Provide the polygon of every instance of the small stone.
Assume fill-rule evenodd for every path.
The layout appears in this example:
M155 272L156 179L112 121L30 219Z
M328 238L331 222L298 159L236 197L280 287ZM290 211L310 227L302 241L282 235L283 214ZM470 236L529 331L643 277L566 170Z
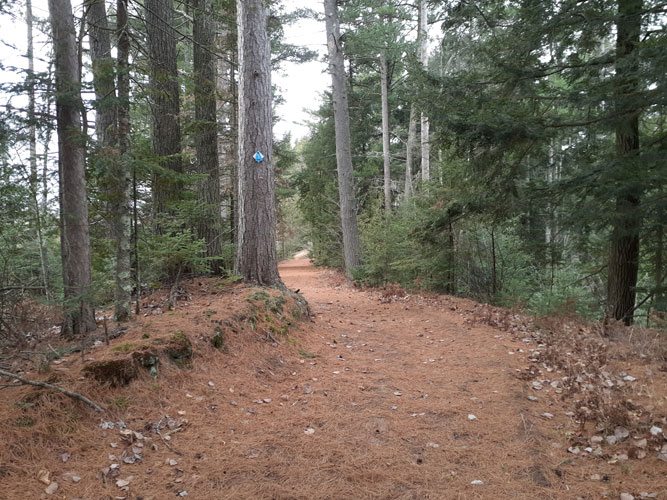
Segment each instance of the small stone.
M182 490L184 491L179 492L178 496L180 497L184 497L188 496L188 492L186 490Z
M267 404L272 402L272 399L270 398L266 398L262 399L262 400L264 404L265 403Z
M612 435L606 436L606 440L609 445L613 445L616 444L617 440L616 436Z
M213 381L209 381L208 384L210 387L214 387L215 385Z
M533 402L537 402L538 400L538 398L534 396L527 396L527 399Z
M469 419L467 420L474 421L472 420L477 420L477 417L473 414L468 414L467 418Z
M288 401L289 399L289 395L287 394L283 394L282 396L281 394L281 399L285 401Z
M167 458L165 461L166 464L172 466L174 466L178 464L179 463L175 460L171 458Z
M311 435L315 433L315 429L308 427L310 428L306 428L304 432L307 435Z
M544 419L550 420L554 418L554 415L548 412L546 412L541 415Z
M63 463L65 463L70 459L71 455L68 453L65 453L61 454L61 459Z
M178 415L182 416L186 415L186 411L182 410L181 410L177 412L178 414Z
M569 447L567 451L571 453L576 455L580 454L580 448L578 447Z
M484 484L484 482L480 480L473 480L472 482L471 480L471 485L476 486L483 486Z
M626 428L621 427L617 427L614 432L615 437L617 438L617 442L619 442L629 437L630 433Z
M120 488L122 488L128 486L130 483L131 482L126 479L118 479L116 482L116 486Z
M590 476L590 479L593 481L599 481L601 480L601 476L598 474L594 474Z
M657 426L652 426L650 429L650 431L651 435L656 436L660 435L662 432L662 428L661 428Z
M402 396L402 392L398 391L395 391L394 394L396 396Z
M590 443L593 444L601 444L604 440L605 439L601 436L597 436L596 434L596 436L592 436L590 439Z
M543 388L543 384L537 381L533 381L532 384L533 389L537 390L541 390Z
M44 490L46 494L51 495L55 493L58 489L59 487L58 483L54 481L49 484L45 490Z
M647 439L643 438L644 439L636 440L634 441L635 446L642 449L647 447Z
M313 391L312 387L309 385L305 385L303 388L303 392L306 394L311 394Z
M435 448L435 449L439 448L439 444L432 442L430 442L425 445L428 447Z
M634 500L634 496L628 493L621 493L620 496L620 500Z
M627 376L623 377L623 380L627 382L633 382L637 379L636 378L630 375L625 375Z

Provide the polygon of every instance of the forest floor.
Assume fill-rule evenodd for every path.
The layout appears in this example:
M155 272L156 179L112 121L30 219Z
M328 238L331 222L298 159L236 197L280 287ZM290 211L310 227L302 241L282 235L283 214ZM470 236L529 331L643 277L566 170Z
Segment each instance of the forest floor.
M246 306L248 289L241 285L216 294L211 281L191 282L186 289L193 300L179 304L175 311L155 313L155 303L120 338L91 350L96 360L106 359L165 332L186 332L196 354L189 368L164 366L156 380L145 374L125 387L107 388L82 377L80 355L62 358L50 371L60 385L72 385L109 408L101 418L83 407L68 421L53 423L75 404L56 395L30 414L15 404L35 391L26 387L0 391L0 499L56 498L158 500L170 498L312 500L413 499L667 499L667 343L664 335L636 328L631 339L619 326L610 340L593 328L562 317L540 324L512 312L446 296L411 295L394 286L379 290L357 290L334 272L315 268L303 254L281 264L281 275L289 289L299 289L310 305L311 318L280 331L270 327L276 320L268 315L253 319L252 328L237 329L227 318L249 321L239 310ZM211 347L208 336L215 324L234 327L223 339L225 353ZM44 492L53 482L59 486L53 495Z

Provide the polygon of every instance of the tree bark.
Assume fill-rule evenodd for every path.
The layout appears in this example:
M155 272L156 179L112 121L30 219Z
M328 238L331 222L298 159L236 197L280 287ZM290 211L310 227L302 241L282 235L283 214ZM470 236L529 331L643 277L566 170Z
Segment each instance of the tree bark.
M90 54L92 63L96 118L95 123L97 139L103 148L116 148L116 135L117 117L116 113L117 107L114 68L114 63L111 53L110 30L109 30L104 0L87 0L85 4L87 22L89 29Z
M173 204L181 198L182 182L180 175L183 171L181 152L180 109L177 64L176 35L172 28L173 20L173 0L145 0L150 70L152 133L153 152L158 158L161 167L153 175L153 214L156 231L161 230L157 215L173 210Z
M332 89L334 112L339 199L345 265L347 276L351 277L352 271L360 265L360 241L358 231L354 185L354 175L351 154L351 147L348 100L345 80L346 76L343 57L336 0L324 0L325 17L327 34L327 42L329 58L329 69L332 79Z
M416 132L417 130L417 124L416 107L414 103L411 105L409 122L408 135L406 149L405 187L404 192L406 199L410 198L413 194L412 174L414 161L414 153L416 148L417 136Z
M59 149L61 208L61 238L64 293L64 312L63 335L77 335L84 334L96 328L91 292L91 262L88 211L80 117L81 99L78 81L78 64L75 31L70 0L48 0L54 45L56 80L56 108Z
M117 125L117 139L118 154L112 165L112 176L114 184L114 191L112 200L113 228L116 241L115 295L114 315L117 321L126 321L130 319L132 286L131 251L131 213L132 183L130 149L130 104L129 100L130 88L129 61L130 46L128 21L127 0L117 0L117 21L116 32L118 49L117 64L117 83L118 95L116 107Z
M426 182L430 180L430 126L428 117L426 113L422 111L421 116L421 167L422 181ZM428 45L427 28L427 13L426 0L419 0L419 25L418 30L419 50L420 60L424 69L427 69L428 58L427 49Z
M36 99L35 93L34 56L32 0L26 0L27 49L28 69L28 86L29 100L28 107L29 137L30 191L35 213L35 231L39 245L41 272L46 298L50 301L50 285L47 250L43 235L42 220L42 208L39 201L39 184L37 162L37 134L35 106ZM44 203L44 214L47 208Z
M388 68L386 56L386 52L383 50L380 55L381 89L382 138L383 152L384 199L384 207L386 213L390 213L392 200L391 191L390 149L389 126L388 84Z
M618 0L616 54L615 111L618 117L615 125L616 147L616 160L627 172L627 179L617 196L610 245L607 292L607 312L609 316L630 325L633 321L639 261L639 232L641 224L640 203L641 189L637 175L632 172L637 169L639 161L639 110L635 108L632 102L632 96L639 90L638 59L634 53L640 41L643 4L642 0Z
M197 188L198 199L202 211L199 218L197 230L198 237L206 242L206 251L205 256L211 259L210 266L213 274L219 274L222 269L222 242L221 193L217 143L216 90L216 62L213 53L215 38L211 0L192 0L193 11L194 67L194 90L196 130L195 140L197 173L207 176L199 182Z
M272 136L272 104L270 42L267 30L268 8L264 0L237 0L238 49L239 57L239 197L238 201L239 219L236 265L237 272L247 281L266 286L284 286L278 273L276 249L276 215L274 189L274 170ZM264 158L258 161L254 157L257 152Z

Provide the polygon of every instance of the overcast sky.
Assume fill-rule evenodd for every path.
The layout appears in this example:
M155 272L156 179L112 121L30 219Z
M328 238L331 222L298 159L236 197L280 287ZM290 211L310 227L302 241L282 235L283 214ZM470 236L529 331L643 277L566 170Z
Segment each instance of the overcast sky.
M321 94L331 85L330 76L326 73L327 67L323 61L323 57L326 51L326 33L323 21L319 22L311 19L305 19L285 27L285 43L306 47L319 53L318 60L302 64L284 63L282 69L272 75L273 81L280 89L281 94L285 102L277 107L277 113L281 120L276 125L274 130L277 137L282 137L287 133L291 133L293 140L307 136L309 129L306 124L311 118L309 112L319 108ZM282 0L286 11L293 10L297 8L310 8L320 13L324 12L322 1L306 0Z

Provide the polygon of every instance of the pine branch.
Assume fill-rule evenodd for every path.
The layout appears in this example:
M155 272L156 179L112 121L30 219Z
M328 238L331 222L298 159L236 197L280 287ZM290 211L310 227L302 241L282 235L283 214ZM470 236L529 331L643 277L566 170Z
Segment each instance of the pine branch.
M22 384L35 386L59 392L66 395L71 398L81 401L100 413L104 413L104 409L86 397L80 394L58 386L43 382L26 379L16 374L0 369L0 376L2 376L19 380Z

